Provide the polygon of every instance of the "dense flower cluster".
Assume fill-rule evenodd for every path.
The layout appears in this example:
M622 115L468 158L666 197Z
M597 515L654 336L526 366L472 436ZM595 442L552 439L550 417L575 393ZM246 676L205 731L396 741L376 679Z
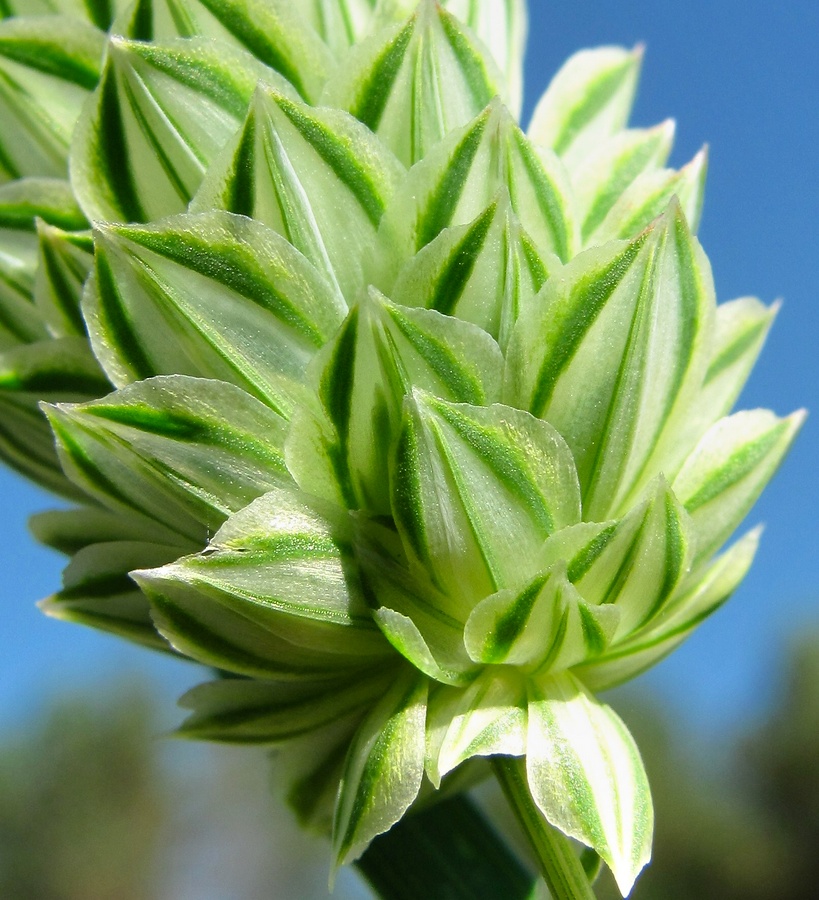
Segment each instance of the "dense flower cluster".
M299 0L142 0L117 10L101 2L8 0L10 17L0 24L0 417L0 454L14 468L79 505L34 518L36 537L71 556L62 589L43 605L53 616L87 623L234 674L191 691L183 734L214 740L293 746L300 764L290 799L304 821L332 829L337 863L351 861L427 792L492 756L523 758L530 796L550 824L593 848L611 867L625 895L650 854L653 808L638 751L619 718L592 693L624 681L663 658L732 593L751 563L758 536L754 530L717 556L779 464L802 420L758 410L729 415L776 312L748 297L717 306L708 262L696 238L706 168L703 153L678 172L666 168L674 125L627 129L641 53L609 47L578 53L554 77L526 134L519 127L524 0Z

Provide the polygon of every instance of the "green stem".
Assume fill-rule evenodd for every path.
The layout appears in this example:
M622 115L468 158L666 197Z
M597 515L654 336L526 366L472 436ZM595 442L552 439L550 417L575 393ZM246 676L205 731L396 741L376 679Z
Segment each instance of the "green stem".
M496 776L530 842L538 860L542 874L554 900L595 900L595 895L581 861L576 854L568 838L547 822L533 800L529 789L524 760L511 757L495 757L492 762Z
M470 800L465 795L457 795L404 818L387 833L375 839L356 865L382 900L475 900L479 898L502 898L506 900L526 900L532 891L533 879Z

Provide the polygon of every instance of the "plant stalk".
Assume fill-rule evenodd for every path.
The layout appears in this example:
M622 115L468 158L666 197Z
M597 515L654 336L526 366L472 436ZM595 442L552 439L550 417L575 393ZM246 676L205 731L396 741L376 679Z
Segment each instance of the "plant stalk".
M467 796L459 794L404 818L388 832L376 838L355 865L382 900L475 900L482 898L502 898L506 900L527 900L533 888L533 878L502 840Z
M554 900L595 900L595 895L581 861L566 836L547 822L532 798L528 785L524 760L512 757L498 757L492 759L495 774L536 855L542 875Z

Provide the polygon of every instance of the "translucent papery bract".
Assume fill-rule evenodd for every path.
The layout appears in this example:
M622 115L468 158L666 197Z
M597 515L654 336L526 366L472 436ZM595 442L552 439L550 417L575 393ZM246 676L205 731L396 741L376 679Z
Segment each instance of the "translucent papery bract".
M71 182L84 211L93 221L144 222L184 211L201 182L205 171L243 119L258 79L266 80L283 91L295 92L282 77L240 49L199 38L162 42L154 44L114 38L109 42L107 60L94 101L86 106L73 138L71 158Z
M421 162L414 167L388 207L381 226L382 270L376 275L380 287L388 293L400 266L434 240L444 229L470 223L493 203L501 190L508 191L512 208L540 254L552 253L565 262L575 254L577 243L570 186L562 164L548 151L539 151L525 137L503 106L494 101L467 126L452 133Z
M538 145L551 148L572 167L582 162L584 158L623 128L630 114L642 60L642 48L631 52L618 47L604 47L577 53L568 60L554 78L536 108L528 135Z
M266 678L327 677L338 671L367 668L389 657L392 652L375 625L365 603L351 547L348 520L337 510L326 508L294 490L280 489L268 493L229 519L216 534L205 551L159 569L134 573L138 582L149 597L159 629L176 648L202 662L247 675Z
M67 182L56 179L30 177L0 185L0 350L10 349L18 344L41 340L47 337L46 316L42 307L35 302L36 284L39 274L39 259L38 220L48 225L73 231L87 227L87 221L78 207Z
M28 176L66 177L68 169L68 152L74 127L88 94L97 84L104 47L103 35L93 27L68 17L50 16L41 18L16 18L0 23L0 117L4 124L0 140L0 181Z
M87 400L108 392L110 386L84 339L68 337L56 340L44 340L19 345L0 354L0 457L8 465L41 486L62 496L77 500L85 499L83 492L64 475L56 454L51 428L38 407L43 398L54 402Z
M603 520L637 494L651 477L664 470L664 455L678 438L677 430L704 378L710 346L714 303L710 267L675 203L653 227L628 244L612 243L580 255L545 286L534 310L519 322L510 348L506 398L550 422L564 435L575 456L583 492L585 519Z
M180 373L232 382L257 396L286 418L296 405L308 398L303 373L312 358L341 322L345 309L316 269L289 243L256 221L226 213L214 212L170 218L158 225L105 227L95 232L96 253L94 274L87 283L83 307L93 346L113 382L120 386L153 375Z
M93 263L93 241L90 232L66 232L37 219L38 248L38 262L34 286L34 300L51 334L57 337L76 335L85 336L86 328L81 311L81 302L84 285Z
M323 94L323 102L349 111L381 139L407 167L419 161L452 130L469 122L502 88L502 79L492 63L470 40L457 19L429 0L423 0L415 13L403 24L385 34L379 33L348 56Z
M513 328L520 315L529 308L546 280L560 268L560 261L551 254L540 254L531 238L522 227L511 205L507 192L502 190L496 200L469 224L445 229L402 268L398 280L392 289L392 296L405 305L426 307L474 323L493 336L502 348L506 348Z
M328 109L313 109L264 84L259 86L241 130L215 162L192 203L191 212L217 208L255 218L281 234L299 250L325 275L342 302L355 303L363 286L365 267L383 212L396 187L406 174L402 166L371 132L346 113Z
M569 450L556 430L522 411L496 405L487 408L447 403L417 392L407 402L391 480L393 515L412 564L427 572L435 585L449 598L455 618L468 615L477 600L501 588L521 583L546 537L555 530L578 521L580 513L576 474Z
M288 466L303 488L349 507L389 514L389 452L399 431L404 396L414 388L428 391L447 400L483 404L499 399L504 359L494 341L477 327L433 311L399 307L374 291L352 311L335 339L317 362L326 361L319 376L319 395L324 409L319 413L304 411L295 420L288 442ZM326 485L336 485L328 495Z
M285 0L268 0L264 3L255 3L248 0L137 0L118 16L112 32L134 40L155 42L181 38L202 37L228 44L248 52L282 76L307 100L313 102L317 100L333 63L329 52L317 34L305 23L298 4Z
M195 544L204 545L208 533L219 526L231 512L235 512L273 486L291 482L282 459L284 421L258 401L231 385L173 375L140 382L99 400L79 405L61 404L47 408L64 470L80 488L110 509L127 514L134 511L156 520Z

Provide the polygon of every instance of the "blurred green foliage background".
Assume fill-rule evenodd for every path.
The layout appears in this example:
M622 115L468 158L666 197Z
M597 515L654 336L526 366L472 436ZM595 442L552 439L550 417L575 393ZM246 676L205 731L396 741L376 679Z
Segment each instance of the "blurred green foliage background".
M6 900L316 900L327 895L328 850L322 841L300 833L280 800L274 766L262 751L202 746L175 741L159 733L159 701L148 688L122 684L95 695L65 697L0 745L0 896ZM655 798L657 817L654 859L632 895L641 900L816 900L819 888L819 633L800 635L784 666L777 702L746 732L702 739L680 730L657 700L633 688L610 698L633 730L644 755ZM352 870L346 870L336 886L335 900L370 897L369 891ZM479 799L506 826L509 820L497 795L487 789ZM606 874L597 887L602 900L620 896Z

